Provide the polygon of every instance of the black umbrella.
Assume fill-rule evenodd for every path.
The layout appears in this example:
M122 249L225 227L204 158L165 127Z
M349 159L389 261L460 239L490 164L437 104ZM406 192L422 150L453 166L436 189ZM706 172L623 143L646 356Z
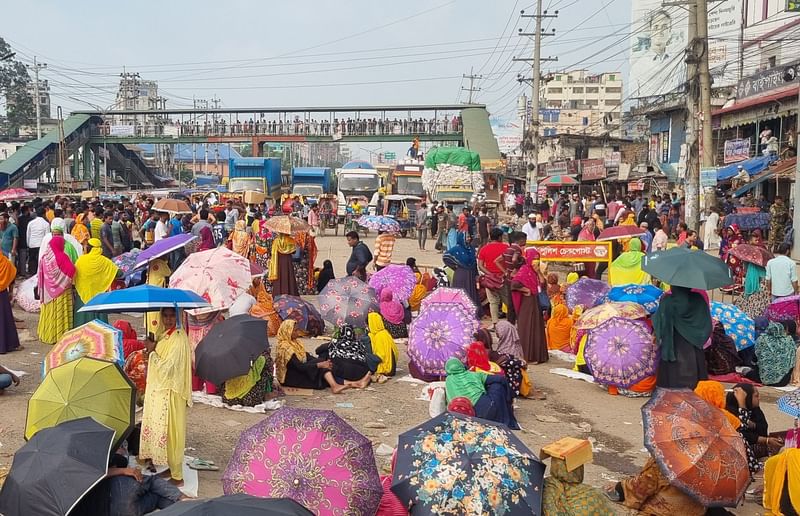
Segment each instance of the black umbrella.
M252 363L268 348L267 331L267 321L243 314L231 317L213 326L207 335L199 343L195 352L195 366L197 376L219 385L232 378L246 374L250 369Z
M207 500L179 502L165 509L158 512L159 516L261 516L266 515L279 516L283 515L290 516L308 516L314 514L290 498L261 498L243 494L235 494Z
M11 469L0 492L0 513L9 516L17 515L60 516L67 514L94 485L105 477L115 431L90 418L86 417L64 422L54 427L41 430L15 453Z

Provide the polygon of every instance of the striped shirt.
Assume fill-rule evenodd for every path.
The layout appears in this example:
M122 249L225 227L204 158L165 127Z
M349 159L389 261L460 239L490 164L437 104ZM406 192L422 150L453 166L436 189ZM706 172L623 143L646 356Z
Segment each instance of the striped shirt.
M375 242L375 262L377 266L383 267L390 264L396 239L394 235L386 233L377 236Z

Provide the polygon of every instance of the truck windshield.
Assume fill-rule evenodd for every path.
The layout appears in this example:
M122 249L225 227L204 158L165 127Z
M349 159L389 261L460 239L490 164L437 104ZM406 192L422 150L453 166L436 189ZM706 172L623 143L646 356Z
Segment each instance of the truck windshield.
M322 194L324 189L319 185L304 185L300 184L294 186L292 190L292 194L297 194L303 196L318 196Z
M421 176L396 176L397 184L397 194L422 196L424 192Z
M262 178L229 178L228 190L232 192L237 192L250 190L264 193L265 189L265 180Z
M378 176L364 175L343 175L339 177L339 188L341 191L352 192L366 192L375 193L380 187L380 181Z

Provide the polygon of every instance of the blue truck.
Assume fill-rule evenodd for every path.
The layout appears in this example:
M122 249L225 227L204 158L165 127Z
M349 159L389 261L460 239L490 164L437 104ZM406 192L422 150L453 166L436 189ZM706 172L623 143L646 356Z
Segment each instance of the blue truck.
M257 192L268 198L279 201L281 194L281 160L277 158L230 158L228 170L228 192L245 194L249 192ZM255 193L244 197L258 197Z
M332 172L330 168L322 167L296 167L292 169L292 188L291 193L303 196L311 202L319 201L320 196L330 192Z

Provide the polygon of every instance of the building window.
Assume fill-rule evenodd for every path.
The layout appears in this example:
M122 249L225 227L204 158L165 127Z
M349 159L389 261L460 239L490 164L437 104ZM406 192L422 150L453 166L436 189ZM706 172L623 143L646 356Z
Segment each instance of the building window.
M560 81L562 80L562 76L558 75L556 75L555 78L556 81Z
M607 92L605 93L621 93L622 90L621 87L606 87L605 91Z
M616 77L615 74L612 74L608 76L608 80L611 81L616 81Z
M549 94L561 94L563 90L561 87L556 87L558 88L548 88L548 90L547 90Z
M573 89L573 93L577 94L581 94L584 92L584 88L582 87L574 87Z
M775 56L770 56L767 61L768 67L769 68L773 68L775 67L777 63L776 62L777 57Z
M589 94L594 93L598 93L599 90L598 87L587 87L586 89L586 93Z
M582 125L584 126L588 126L589 124L589 118L587 117L582 117Z

